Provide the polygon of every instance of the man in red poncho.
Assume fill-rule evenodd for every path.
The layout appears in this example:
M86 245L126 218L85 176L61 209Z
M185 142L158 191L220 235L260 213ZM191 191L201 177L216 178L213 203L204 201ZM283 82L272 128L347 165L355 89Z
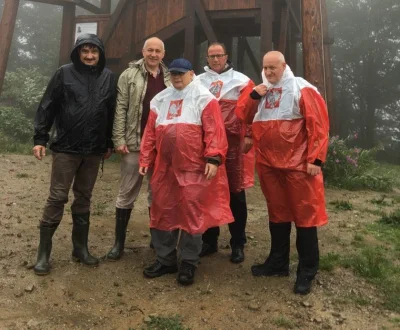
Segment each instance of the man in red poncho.
M181 261L177 281L183 285L192 284L202 245L202 235L208 228L232 222L233 218L229 206L229 192L226 172L224 164L228 145L218 102L212 94L198 82L192 82L194 74L190 62L182 58L172 61L169 67L173 87L169 87L155 96L150 105L151 110L140 149L140 172L143 176L151 166L155 169L150 182L153 194L150 224L153 244L157 255L155 263L144 269L145 277L153 278L178 271L176 247L179 239L178 251Z
M297 234L296 245L299 257L294 293L305 294L310 292L312 282L318 270L319 258L317 227L326 224L328 220L325 207L323 178L320 165L325 161L327 152L329 124L327 109L323 99L315 87L302 78L295 77L285 61L283 54L274 50L265 55L263 61L263 84L256 86L250 96L254 99L259 99L259 105L248 112L245 108L238 108L237 116L248 123L253 123L253 134L256 150L256 164L262 189L267 201L269 216L269 228L271 236L271 248L269 256L264 263L252 266L252 275L257 276L288 276L291 222L295 222Z
M244 124L235 114L235 110L238 104L243 107L250 106L255 102L249 97L254 85L253 81L243 74L233 69L232 65L228 59L225 46L217 41L208 46L207 57L208 66L204 68L205 72L196 77L216 97L219 102L227 136L228 144L228 150L226 158L226 165L230 194L230 205L235 221L229 224L229 229L231 236L230 243L232 251L230 259L232 263L240 263L244 261L244 245L246 241L246 235L245 231L247 219L247 207L245 189L254 185L254 170L255 164L251 125ZM203 235L203 244L201 256L205 256L217 252L218 246L219 227L214 227L206 231Z

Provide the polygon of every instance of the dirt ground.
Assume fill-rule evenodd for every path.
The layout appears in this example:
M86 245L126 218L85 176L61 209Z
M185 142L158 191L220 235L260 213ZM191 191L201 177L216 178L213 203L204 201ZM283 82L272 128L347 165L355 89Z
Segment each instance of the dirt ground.
M220 251L212 256L203 258L196 274L195 283L190 287L177 286L174 274L151 280L144 278L142 274L143 267L154 261L154 253L149 247L149 234L145 187L136 205L128 228L126 252L122 260L114 263L103 261L97 269L88 268L71 260L71 217L68 205L62 222L53 239L52 270L50 275L43 277L35 276L31 267L35 261L38 242L38 224L44 204L48 194L51 157L47 156L43 162L36 161L32 156L0 155L0 238L0 329L141 329L146 319L151 315L164 316L180 315L185 326L194 329L276 329L281 328L316 329L393 329L397 326L389 319L398 318L398 314L376 307L382 298L375 288L356 276L349 270L339 268L331 272L319 272L311 294L304 297L292 294L297 262L294 235L292 240L291 263L291 274L289 278L253 278L249 269L253 263L263 261L269 250L269 240L265 200L258 186L248 191L249 218L247 227L248 243L245 250L246 258L244 264L236 265L229 262L229 240L227 228L223 228L219 243ZM92 254L102 256L112 247L114 236L114 208L119 178L119 163L106 162L103 176L97 181L92 201L92 214L89 244ZM319 231L321 255L338 250L337 236L344 242L351 242L355 228L374 221L378 218L364 211L366 201L382 195L374 192L352 192L336 190L326 190L327 200L345 199L351 201L358 211L335 212L329 204L330 223ZM351 302L344 304L339 299L355 292L371 302L365 306L359 306Z

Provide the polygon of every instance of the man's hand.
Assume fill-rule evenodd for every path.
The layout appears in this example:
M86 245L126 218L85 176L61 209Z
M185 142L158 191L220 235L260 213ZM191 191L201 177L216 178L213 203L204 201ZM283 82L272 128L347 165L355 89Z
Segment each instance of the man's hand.
M142 176L146 175L148 171L148 167L139 167L139 172Z
M33 147L33 152L34 156L39 160L42 160L42 156L43 158L46 154L46 147L45 147L41 145L37 145Z
M106 153L103 155L103 159L106 160L110 158L112 154L112 148L108 148Z
M246 137L245 136L244 141L242 148L242 152L245 154L246 154L250 151L253 146L253 142L252 138Z
M116 153L123 154L128 154L129 152L127 145L123 144L125 145L122 145L116 148Z
M218 169L218 166L210 163L207 163L205 169L205 173L207 180L209 180L215 177L216 174Z
M266 95L267 91L267 86L263 84L261 84L257 86L253 89L261 96L262 96Z
M321 167L310 163L307 163L307 173L310 175L315 176L321 173Z

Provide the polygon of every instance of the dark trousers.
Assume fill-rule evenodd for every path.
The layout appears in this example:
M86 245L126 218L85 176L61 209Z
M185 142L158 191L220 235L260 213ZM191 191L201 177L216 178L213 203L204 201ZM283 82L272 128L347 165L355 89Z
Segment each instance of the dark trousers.
M102 155L83 155L60 153L53 153L52 169L51 176L50 193L45 206L41 223L47 225L52 225L59 224L62 218L65 204L68 202L68 195L72 184L74 200L71 206L71 210L72 214L86 214L90 212L90 202L94 186L97 178L99 167Z
M247 221L247 207L245 190L243 190L238 193L230 193L230 207L235 221L229 224L229 230L231 235L230 244L232 246L238 246L243 247L246 242L247 242L245 230ZM220 227L212 227L207 230L202 236L203 242L212 245L218 244L217 243L220 232Z

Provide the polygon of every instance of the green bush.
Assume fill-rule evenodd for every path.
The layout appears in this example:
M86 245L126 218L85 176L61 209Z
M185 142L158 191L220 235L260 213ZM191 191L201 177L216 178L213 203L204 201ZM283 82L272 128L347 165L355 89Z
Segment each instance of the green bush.
M0 107L0 132L16 141L27 143L32 139L33 133L33 125L32 121L25 116L18 108L10 107Z
M14 107L19 108L23 114L30 118L34 116L37 107L44 93L46 87L49 81L49 77L45 76L40 73L39 68L33 68L28 69L20 68L15 71L6 73L3 89L0 100L2 104Z
M330 137L327 159L324 168L324 175L326 183L331 186L341 188L352 190L365 189L370 189L376 191L391 191L393 187L393 183L388 177L371 173L374 167L379 166L375 160L375 155L378 148L367 150L348 146L358 136L354 135L345 139L341 139L337 136Z

